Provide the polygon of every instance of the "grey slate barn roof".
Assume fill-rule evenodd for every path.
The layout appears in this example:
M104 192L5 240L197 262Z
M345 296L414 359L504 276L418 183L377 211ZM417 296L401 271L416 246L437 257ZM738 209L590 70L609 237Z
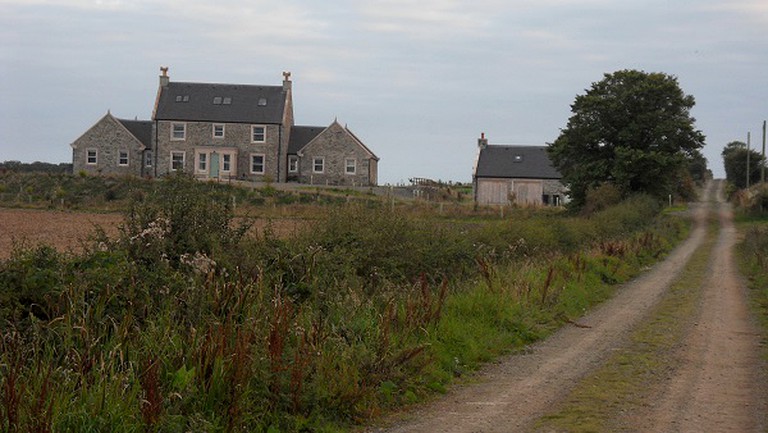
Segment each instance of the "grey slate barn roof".
M152 144L152 122L150 121L129 120L121 119L116 119L133 135L148 149L150 149Z
M230 123L249 123L282 124L285 101L285 94L282 86L266 86L200 83L170 82L167 86L162 87L158 99L156 115L156 120L200 121Z
M547 146L521 146L490 145L480 150L477 164L476 177L536 179L562 179L561 175L552 165L546 151Z
M288 150L288 154L296 155L299 151L324 130L326 129L326 127L312 126L300 126L296 125L291 128L291 132Z

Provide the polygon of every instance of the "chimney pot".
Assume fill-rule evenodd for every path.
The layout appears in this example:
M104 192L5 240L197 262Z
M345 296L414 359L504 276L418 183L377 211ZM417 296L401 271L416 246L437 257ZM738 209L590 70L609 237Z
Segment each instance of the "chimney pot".
M488 145L488 141L485 137L484 131L478 140L478 147L481 149L485 149Z
M162 67L160 68L161 72L160 79L160 85L161 87L165 87L169 84L170 78L168 75L168 70L170 69L166 66L167 67Z

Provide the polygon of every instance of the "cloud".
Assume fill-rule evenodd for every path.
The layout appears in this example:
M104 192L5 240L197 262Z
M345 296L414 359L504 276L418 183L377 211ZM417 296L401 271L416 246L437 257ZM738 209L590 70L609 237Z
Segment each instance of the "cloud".
M370 31L403 34L413 38L426 39L438 39L448 35L454 37L458 35L480 35L485 34L492 19L492 10L503 5L502 1L487 1L482 4L459 0L425 0L418 2L407 0L373 0L355 6L363 19L362 27Z

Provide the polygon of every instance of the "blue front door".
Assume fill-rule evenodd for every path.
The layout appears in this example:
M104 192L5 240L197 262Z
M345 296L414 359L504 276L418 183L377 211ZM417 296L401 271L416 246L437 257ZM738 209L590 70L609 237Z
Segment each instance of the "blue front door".
M213 152L212 154L211 152L210 163L210 177L213 178L218 178L219 176L220 165L219 160L219 154L215 152Z

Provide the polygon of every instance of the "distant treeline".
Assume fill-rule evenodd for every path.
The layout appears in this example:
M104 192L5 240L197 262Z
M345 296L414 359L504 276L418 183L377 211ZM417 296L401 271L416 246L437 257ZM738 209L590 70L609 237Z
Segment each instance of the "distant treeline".
M54 173L72 173L73 167L71 163L59 163L57 164L37 161L30 163L23 163L19 161L5 161L0 164L0 173L9 172L31 172Z

